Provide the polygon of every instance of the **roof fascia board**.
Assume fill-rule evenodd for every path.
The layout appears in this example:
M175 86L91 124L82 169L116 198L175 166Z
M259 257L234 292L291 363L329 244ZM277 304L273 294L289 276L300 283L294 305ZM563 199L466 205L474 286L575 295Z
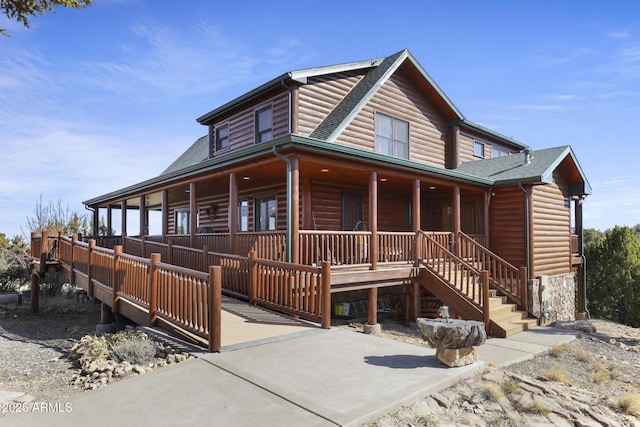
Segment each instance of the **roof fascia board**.
M364 69L374 67L380 64L384 59L383 57L378 59L369 60L319 67L299 70L290 72L292 80L299 81L304 81L306 84L306 79L317 76Z
M501 134L478 124L464 119L459 120L449 121L449 126L460 126L461 128L465 128L477 131L485 134L489 136L500 140L506 143L517 146L521 149L531 148L525 144Z
M201 124L204 124L212 119L216 116L248 101L264 93L265 92L281 85L284 81L291 80L291 73L285 73L244 94L211 111L208 113L197 118L196 121Z
M309 77L368 68L375 66L380 64L384 58L371 60L361 61L322 67L312 68L288 72L281 75L246 93L196 119L197 122L201 124L210 120L217 115L237 106L252 99L257 96L282 84L283 81L292 80L302 84L306 84Z
M338 137L371 99L373 96L379 89L399 67L402 62L406 59L409 52L405 49L401 55L396 60L393 64L378 80L375 85L373 85L367 93L350 112L340 124L326 140L333 143Z

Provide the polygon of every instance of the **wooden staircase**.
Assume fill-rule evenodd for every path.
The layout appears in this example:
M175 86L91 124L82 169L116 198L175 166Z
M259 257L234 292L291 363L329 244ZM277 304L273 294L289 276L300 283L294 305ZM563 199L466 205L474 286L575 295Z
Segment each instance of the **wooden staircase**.
M512 283L508 289L500 287L500 280L489 275L490 271L484 272L488 284L483 287L483 274L480 270L481 266L495 265L497 261L504 262L484 248L471 251L467 248L464 259L456 255L447 248L425 235L424 243L427 256L423 257L421 264L422 268L418 277L419 283L433 295L446 303L455 316L471 320L488 321L488 332L492 335L503 338L531 328L537 325L537 319L530 319L527 311L518 309L518 304L527 299L518 294L525 287L514 287ZM483 310L484 306L488 307L488 317ZM485 299L483 288L487 289L490 285ZM511 266L511 270L518 270Z

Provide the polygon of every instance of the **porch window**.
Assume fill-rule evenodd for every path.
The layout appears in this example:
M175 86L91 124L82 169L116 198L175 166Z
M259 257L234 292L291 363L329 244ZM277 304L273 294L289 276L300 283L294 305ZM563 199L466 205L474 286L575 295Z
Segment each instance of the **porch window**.
M238 231L243 232L249 231L249 200L243 200L238 203Z
M224 125L217 127L215 131L215 151L219 151L227 149L229 146L229 124L224 124Z
M256 231L263 231L276 230L276 220L277 206L275 194L274 195L256 198Z
M375 145L375 149L377 153L400 158L408 159L409 123L405 121L389 116L380 113L376 113L375 120L376 136Z
M265 142L273 139L273 134L272 130L273 126L273 117L272 108L270 105L268 106L256 111L255 116L255 123L256 143Z
M474 141L474 156L484 158L485 156L485 144L481 142L478 141Z
M177 209L174 211L175 225L175 234L190 234L190 209Z

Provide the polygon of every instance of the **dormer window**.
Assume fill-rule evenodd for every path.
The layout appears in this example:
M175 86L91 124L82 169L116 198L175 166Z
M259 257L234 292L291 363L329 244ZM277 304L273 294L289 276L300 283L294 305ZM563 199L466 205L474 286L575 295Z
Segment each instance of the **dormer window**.
M255 116L255 123L256 143L259 143L269 141L273 139L273 119L272 106L270 105L256 111Z
M400 158L408 159L409 123L405 121L389 116L380 113L376 113L375 118L375 127L376 131L375 150L378 153Z
M215 129L215 148L216 152L227 149L229 146L229 127L227 123L223 125L219 126Z

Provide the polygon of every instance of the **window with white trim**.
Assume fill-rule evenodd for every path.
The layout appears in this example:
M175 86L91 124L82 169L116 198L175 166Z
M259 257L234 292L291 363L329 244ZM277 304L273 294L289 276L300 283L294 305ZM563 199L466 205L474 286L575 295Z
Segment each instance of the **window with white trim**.
M478 141L474 141L474 156L484 158L485 156L485 144L481 142Z
M273 139L273 115L272 106L270 105L260 109L255 112L255 125L256 143L259 143L269 141Z
M492 158L508 156L511 152L502 147L496 145L492 145L491 150L491 154Z
M249 231L249 200L243 200L238 203L238 231L243 232Z
M190 209L176 209L174 212L174 219L175 225L174 234L190 234Z
M405 121L380 113L376 113L375 118L375 151L378 153L400 158L408 159L409 147L408 148L409 136L409 123Z

